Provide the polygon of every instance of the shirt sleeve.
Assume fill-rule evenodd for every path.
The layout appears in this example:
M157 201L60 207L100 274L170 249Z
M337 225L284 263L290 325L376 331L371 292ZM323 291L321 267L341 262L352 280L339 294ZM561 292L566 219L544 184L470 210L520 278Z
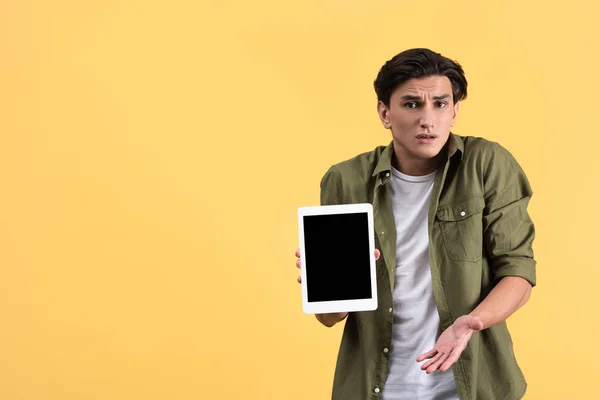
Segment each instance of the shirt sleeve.
M328 170L324 175L321 180L320 187L320 201L321 205L333 205L342 204L342 186L340 173L336 171L335 166L331 166Z
M532 286L536 286L536 265L532 245L535 235L534 225L528 213L527 208L533 193L525 173L511 154L495 142L488 155L487 165L484 174L484 190L485 204L483 219L483 243L490 262L492 272L496 282L506 276L518 276L527 280Z

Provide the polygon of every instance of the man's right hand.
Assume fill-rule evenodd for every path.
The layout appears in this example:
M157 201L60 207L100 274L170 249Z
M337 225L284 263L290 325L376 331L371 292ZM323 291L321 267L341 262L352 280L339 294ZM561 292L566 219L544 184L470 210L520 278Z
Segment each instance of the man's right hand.
M317 320L327 327L331 327L344 319L348 316L348 312L342 312L338 313L315 314ZM296 264L297 268L301 268L300 249L297 249L295 254L297 258ZM380 256L380 251L377 249L375 249L375 259L378 260ZM301 275L297 279L297 283L301 283Z

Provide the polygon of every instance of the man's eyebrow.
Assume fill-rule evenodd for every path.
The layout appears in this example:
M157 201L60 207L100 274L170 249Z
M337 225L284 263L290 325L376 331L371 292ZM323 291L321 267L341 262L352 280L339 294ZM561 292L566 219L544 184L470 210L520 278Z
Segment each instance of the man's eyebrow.
M436 100L443 100L448 98L451 96L448 94L443 94L439 96L434 96L433 99Z

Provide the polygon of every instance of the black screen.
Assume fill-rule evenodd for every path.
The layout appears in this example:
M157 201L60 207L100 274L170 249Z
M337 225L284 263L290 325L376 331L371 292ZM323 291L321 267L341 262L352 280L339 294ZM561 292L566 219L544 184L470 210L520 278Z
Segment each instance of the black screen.
M347 214L303 216L305 249L305 258L307 281L307 294L308 302L366 299L372 296L371 290L370 267L368 213L353 213Z

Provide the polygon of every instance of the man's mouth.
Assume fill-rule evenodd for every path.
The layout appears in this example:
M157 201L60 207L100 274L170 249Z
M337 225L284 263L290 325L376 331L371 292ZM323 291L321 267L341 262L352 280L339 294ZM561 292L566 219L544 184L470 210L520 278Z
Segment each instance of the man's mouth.
M419 134L421 135L417 135L417 139L434 139L438 136L434 135L424 134Z

